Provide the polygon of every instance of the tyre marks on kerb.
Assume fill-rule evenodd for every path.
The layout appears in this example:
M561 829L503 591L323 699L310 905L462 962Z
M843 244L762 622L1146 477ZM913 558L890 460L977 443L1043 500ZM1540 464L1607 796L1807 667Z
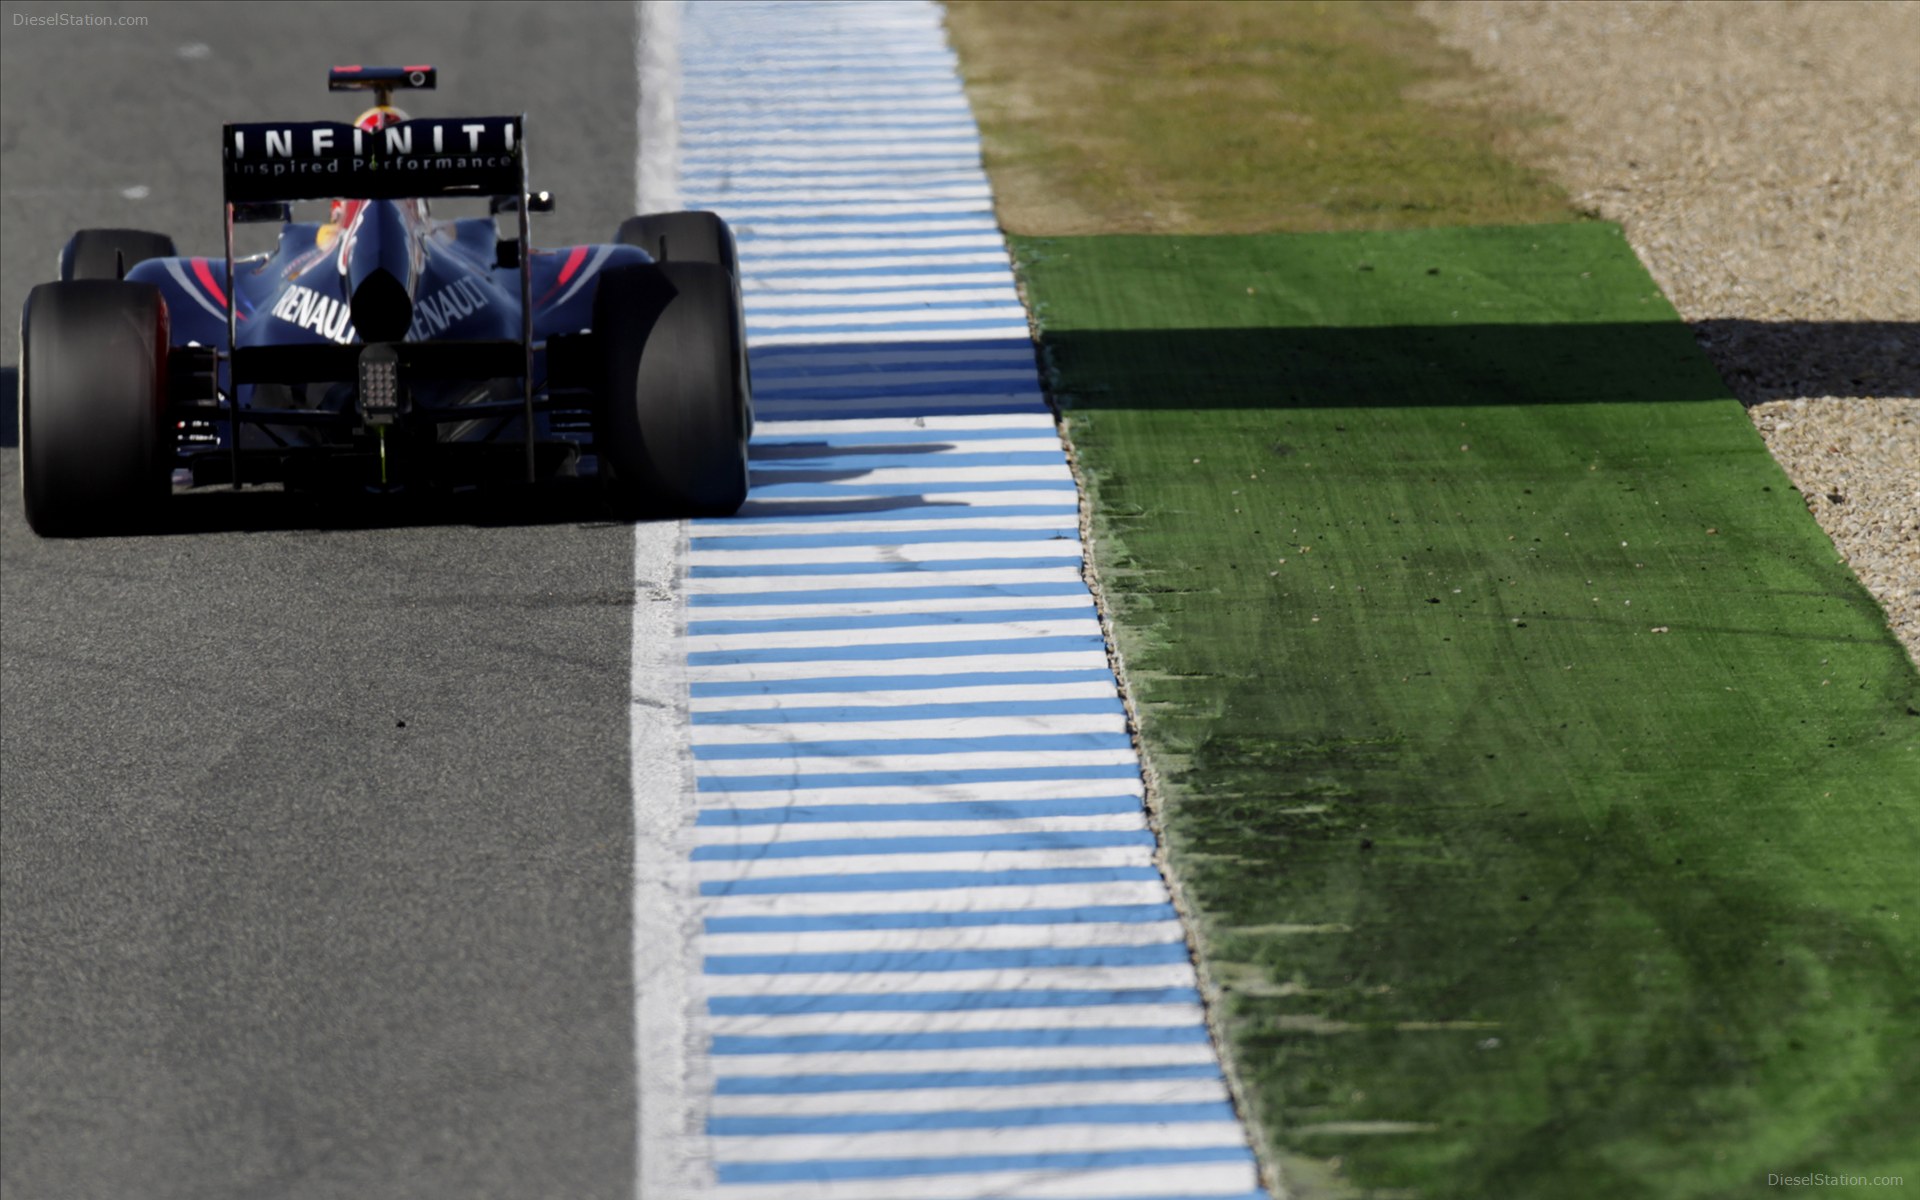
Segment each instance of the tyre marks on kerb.
M691 522L686 552L685 662L696 802L687 865L699 923L693 1033L711 1095L693 1097L705 1128L680 1155L709 1164L717 1195L747 1197L1250 1197L1262 1194L1206 1033L1186 941L1154 863L1139 774L1081 567L1076 492L1035 376L1032 348L980 167L978 137L932 4L692 3L684 12L681 189L689 206L720 210L739 235L758 407L752 499L736 519Z

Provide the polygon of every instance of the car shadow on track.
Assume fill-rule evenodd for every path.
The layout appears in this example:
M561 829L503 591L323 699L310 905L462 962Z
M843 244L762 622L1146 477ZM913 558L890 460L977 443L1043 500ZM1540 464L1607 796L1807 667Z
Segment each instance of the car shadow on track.
M171 536L242 532L318 532L433 527L615 526L632 523L612 517L591 478L548 481L534 485L517 482L450 492L360 491L293 492L271 487L250 487L240 491L215 487L176 492L160 515L138 532L145 536Z

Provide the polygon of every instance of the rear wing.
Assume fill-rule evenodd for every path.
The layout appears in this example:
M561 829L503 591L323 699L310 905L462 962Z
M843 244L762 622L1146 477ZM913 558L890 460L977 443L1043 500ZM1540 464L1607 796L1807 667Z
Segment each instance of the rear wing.
M379 199L525 195L526 187L522 115L456 118L420 118L368 131L338 122L227 124L223 131L223 189L227 204L334 198Z
M543 197L529 196L523 138L524 116L413 119L371 130L336 122L227 124L223 130L223 185L225 205L226 296L234 296L234 226L250 205L325 198L384 200L460 196L511 197L517 214L518 237L499 242L498 264L519 267L530 248L529 213ZM535 403L531 271L520 269L519 276L521 328L518 344L504 343L506 350L517 350L524 392L525 450L528 481L535 479ZM372 87L384 98L387 87L432 85L431 68L400 68L407 73L425 71L423 80L396 80L375 73L389 68L334 68L329 87ZM234 486L241 486L238 394L227 403ZM239 383L236 305L227 306L227 352ZM396 355L392 343L381 343L362 351L362 366L368 354ZM397 358L381 359L390 372ZM356 77L341 77L347 70L361 73Z

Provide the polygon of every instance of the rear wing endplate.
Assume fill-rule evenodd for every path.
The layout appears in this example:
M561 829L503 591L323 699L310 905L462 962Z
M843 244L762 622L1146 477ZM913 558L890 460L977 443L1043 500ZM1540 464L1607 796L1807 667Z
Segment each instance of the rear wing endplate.
M228 124L223 129L223 188L227 204L329 198L380 199L523 195L526 187L522 116L413 119L370 131L337 122Z

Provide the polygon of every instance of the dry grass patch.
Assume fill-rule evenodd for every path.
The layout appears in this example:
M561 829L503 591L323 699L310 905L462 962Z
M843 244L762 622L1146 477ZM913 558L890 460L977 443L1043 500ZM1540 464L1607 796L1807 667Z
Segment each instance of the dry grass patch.
M1433 30L1404 3L1087 2L1036 0L1015 4L953 0L948 23L982 132L1001 222L1011 232L1036 235L1106 232L1223 233L1373 229L1564 220L1574 214L1563 191L1539 173L1511 161L1502 149L1535 120L1515 111L1496 112L1479 99L1484 90L1465 53L1441 46Z

